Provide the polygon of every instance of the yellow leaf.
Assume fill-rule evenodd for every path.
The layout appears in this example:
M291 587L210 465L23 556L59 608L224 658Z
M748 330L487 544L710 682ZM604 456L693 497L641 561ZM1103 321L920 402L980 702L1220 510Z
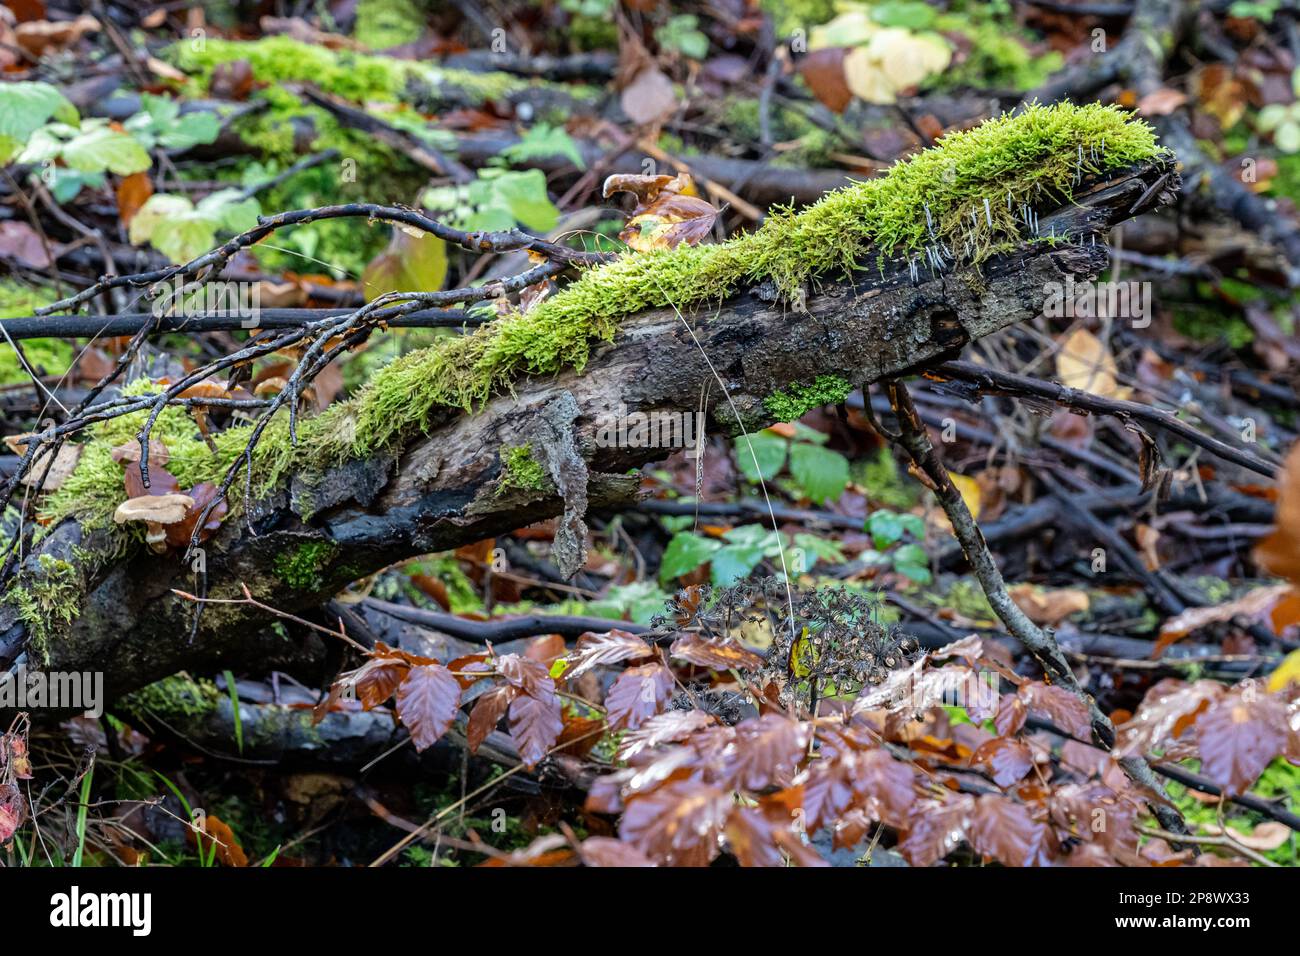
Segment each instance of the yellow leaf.
M1288 654L1277 668L1270 675L1267 684L1267 690L1271 693L1279 693L1292 683L1300 684L1300 649Z
M1079 328L1060 343L1056 358L1056 370L1059 380L1067 386L1110 398L1125 399L1131 394L1131 390L1118 384L1115 360L1105 344L1085 329Z
M955 473L949 472L949 476L970 511L973 518L978 519L981 505L981 491L978 482L973 478Z
M855 95L867 102L879 105L887 105L895 102L897 90L883 69L879 60L868 47L859 47L850 51L844 58L844 71L846 84Z

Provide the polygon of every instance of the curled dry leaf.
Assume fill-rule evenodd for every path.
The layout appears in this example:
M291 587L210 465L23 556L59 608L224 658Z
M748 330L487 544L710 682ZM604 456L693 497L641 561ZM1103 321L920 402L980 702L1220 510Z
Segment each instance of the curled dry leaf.
M594 667L647 657L653 653L653 649L644 639L616 628L604 633L585 633L579 637L574 653L570 657L570 666L565 673L565 678L571 681Z
M713 641L694 633L684 633L671 644L670 655L701 667L713 670L757 670L763 666L763 658L734 641Z
M638 203L620 236L633 250L642 251L675 247L681 244L695 245L708 236L719 213L718 209L696 195L693 180L684 172L675 177L621 174L608 177L603 188L606 198L621 190L637 195Z

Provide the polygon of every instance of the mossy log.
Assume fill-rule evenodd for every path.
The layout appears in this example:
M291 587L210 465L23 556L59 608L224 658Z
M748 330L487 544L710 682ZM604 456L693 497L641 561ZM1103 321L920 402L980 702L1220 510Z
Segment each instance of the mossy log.
M870 260L850 276L825 276L807 288L798 309L766 283L682 313L670 308L649 309L624 317L613 340L594 349L582 371L522 379L469 414L446 408L426 433L393 450L318 471L303 470L274 492L252 502L205 546L207 596L237 600L244 585L258 601L297 614L319 606L346 584L406 557L449 549L563 514L556 564L573 568L580 558L583 511L625 505L637 496L638 480L629 470L667 455L663 448L608 447L596 437L613 415L640 412L707 413L710 430L734 435L774 422L765 398L829 375L856 385L913 372L958 353L968 342L1040 315L1049 283L1095 278L1109 263L1105 246L1093 238L1117 223L1173 200L1179 182L1170 157L1162 157L1082 182L1069 204L1039 210L1039 236L979 263L913 277L906 260ZM105 531L87 530L70 518L51 531L23 566L37 571L42 555L76 565L80 602L72 622L58 627L43 647L50 669L103 671L109 696L121 695L182 669L273 668L320 652L321 635L302 641L285 636L263 608L241 603L209 604L194 627L196 604L172 591L199 591L194 572L176 552L162 557L141 551L120 559L85 557L105 551ZM0 606L0 663L11 666L26 652L30 629L14 606ZM547 478L541 490L504 480L502 453L530 445Z

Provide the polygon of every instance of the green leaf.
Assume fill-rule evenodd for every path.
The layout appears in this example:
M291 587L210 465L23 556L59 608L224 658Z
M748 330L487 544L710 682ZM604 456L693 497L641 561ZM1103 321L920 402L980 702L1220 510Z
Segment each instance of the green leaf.
M363 274L364 295L367 301L392 291L438 291L447 276L448 266L445 242L440 238L430 235L412 236L401 228L394 228L388 247L367 266Z
M75 126L79 121L77 110L58 89L44 82L17 82L13 83L0 83L0 135L24 144L32 133L52 118Z
M848 483L849 477L849 467L847 459L839 453L812 444L796 443L790 450L792 475L812 501L819 504L838 498Z
M215 113L207 111L197 111L182 115L170 128L161 132L157 142L164 147L174 149L188 149L197 145L212 144L220 133L221 123L220 119Z
M176 264L188 262L213 247L215 240L215 223L210 219L191 213L182 217L163 220L156 225L150 238L151 244Z
M526 132L520 141L507 147L499 155L512 164L523 165L526 161L556 156L563 156L569 159L577 169L585 169L586 165L575 142L562 127L539 122Z
M899 27L915 30L926 29L932 25L936 17L936 11L925 3L918 0L886 0L886 2L876 4L871 7L871 18L884 27Z
M97 126L78 135L65 144L61 153L63 160L69 167L82 172L101 172L107 170L119 175L126 175L147 170L151 164L149 155L136 139L128 134L103 126Z
M846 556L837 542L809 533L800 533L794 534L793 543L795 548L803 551L806 559L803 570L808 571L820 560L833 564L840 564L845 562Z
M1274 135L1274 142L1278 149L1285 153L1291 154L1300 151L1300 124L1293 120L1287 120L1278 127Z
M874 512L867 519L865 528L872 536L876 548L884 548L900 540L904 533L904 527L902 519L898 513L882 509Z
M662 558L659 573L660 580L666 583L677 577L694 571L713 556L722 546L718 541L701 537L689 532L678 532L671 540Z
M234 189L225 189L211 194L197 203L196 212L215 221L218 230L234 233L244 232L256 227L261 206L255 198L241 198L241 191Z
M559 218L558 210L550 200L547 193L545 176L539 168L525 171L509 172L498 177L495 181L497 194L503 197L514 218L528 228L538 232L545 232L555 228Z
M762 546L746 545L727 545L714 552L711 558L711 580L715 586L727 586L747 577L765 555L765 550Z
M907 544L898 548L892 555L895 570L918 584L928 584L932 579L928 557L920 546L915 544Z
M157 227L167 219L185 216L193 212L193 205L188 198L179 195L156 193L150 197L138 211L131 221L128 233L129 241L134 245L140 245L150 241Z
M737 464L745 478L752 482L768 481L773 479L784 466L789 445L786 439L768 430L747 435L734 440L734 450Z

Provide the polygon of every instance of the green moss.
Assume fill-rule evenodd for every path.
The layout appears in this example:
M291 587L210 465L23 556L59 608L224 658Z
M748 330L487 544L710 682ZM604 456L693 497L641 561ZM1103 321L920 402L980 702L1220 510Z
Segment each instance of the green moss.
M553 374L565 368L583 369L594 344L614 338L622 317L655 307L696 308L768 279L786 296L830 273L854 271L873 256L879 266L889 256L915 256L938 241L973 264L1020 241L1019 207L1067 199L1079 162L1090 171L1126 166L1162 153L1149 126L1112 107L1060 104L1005 115L966 132L953 134L879 178L835 191L805 211L775 210L761 229L720 244L629 254L593 270L530 311L501 318L467 334L400 357L377 373L355 397L301 423L297 448L289 445L284 414L267 429L253 460L254 494L274 486L289 470L314 469L395 444L428 427L434 413L471 408L525 374ZM105 526L124 495L120 469L109 457L110 448L134 436L145 414L139 413L98 425L75 473L46 502L42 512L48 520L75 513ZM228 429L217 436L218 453L209 452L185 412L173 407L160 416L158 433L173 455L168 467L185 488L197 481L218 481L249 439L249 425ZM927 231L927 209L934 225L934 237Z
M938 17L935 22L936 29L962 35L969 40L970 50L964 61L937 78L935 85L946 88L965 86L980 88L997 87L1019 91L1031 89L1040 85L1063 65L1063 55L1055 51L1035 54L1021 41L1029 38L1010 18L982 15L974 7L969 14L948 14Z
M170 722L183 718L190 719L200 718L216 710L223 695L211 681L191 678L188 674L183 673L164 678L133 692L122 699L122 708L127 714L155 715Z
M34 309L54 301L59 297L52 288L26 285L12 280L0 281L0 318L31 315ZM67 370L73 359L74 348L71 342L58 339L29 339L22 342L22 348L29 364L39 372L52 375L61 375ZM0 348L0 386L30 382L30 377L24 369L14 348L5 342Z
M74 621L80 610L80 579L75 567L68 562L43 554L38 558L39 570L26 570L19 575L17 581L6 596L6 602L14 606L26 626L29 651L44 663L48 663L50 642L59 630Z
M277 577L286 584L298 590L309 591L319 589L324 583L323 570L339 551L337 545L329 541L311 541L302 544L292 551L278 555L273 562L273 570Z
M819 375L812 384L793 383L785 389L776 391L764 399L764 404L778 422L795 422L811 409L841 403L855 387L839 376L829 375Z
M388 366L359 396L356 453L391 441L442 405L469 409L524 373L549 374L568 366L582 369L594 342L613 338L621 316L668 304L686 308L721 299L746 285L770 279L787 295L826 273L856 270L867 257L916 256L938 241L975 264L1019 239L1019 207L1067 197L1082 154L1086 171L1118 167L1156 156L1161 151L1149 126L1110 106L1061 104L1051 107L1034 106L945 138L939 145L895 166L883 177L835 191L805 211L775 210L761 229L725 243L626 255L587 274L529 312L499 320L436 348L413 353ZM935 238L928 234L926 210L934 224Z
M419 40L424 28L424 17L417 5L410 0L361 0L357 6L353 35L356 40L370 49L379 50Z
M297 41L285 36L272 36L253 41L207 39L199 50L185 40L170 47L167 54L180 69L195 76L205 87L214 69L223 63L247 60L257 80L269 83L310 82L324 91L356 101L379 100L397 100L410 82L425 83L435 87L452 86L476 101L500 99L529 85L528 81L499 72L479 73L441 68L431 64L351 51L338 51Z
M549 486L549 481L542 466L533 455L531 443L519 446L503 448L501 452L502 469L499 484L499 492L510 488L537 491L545 491Z

